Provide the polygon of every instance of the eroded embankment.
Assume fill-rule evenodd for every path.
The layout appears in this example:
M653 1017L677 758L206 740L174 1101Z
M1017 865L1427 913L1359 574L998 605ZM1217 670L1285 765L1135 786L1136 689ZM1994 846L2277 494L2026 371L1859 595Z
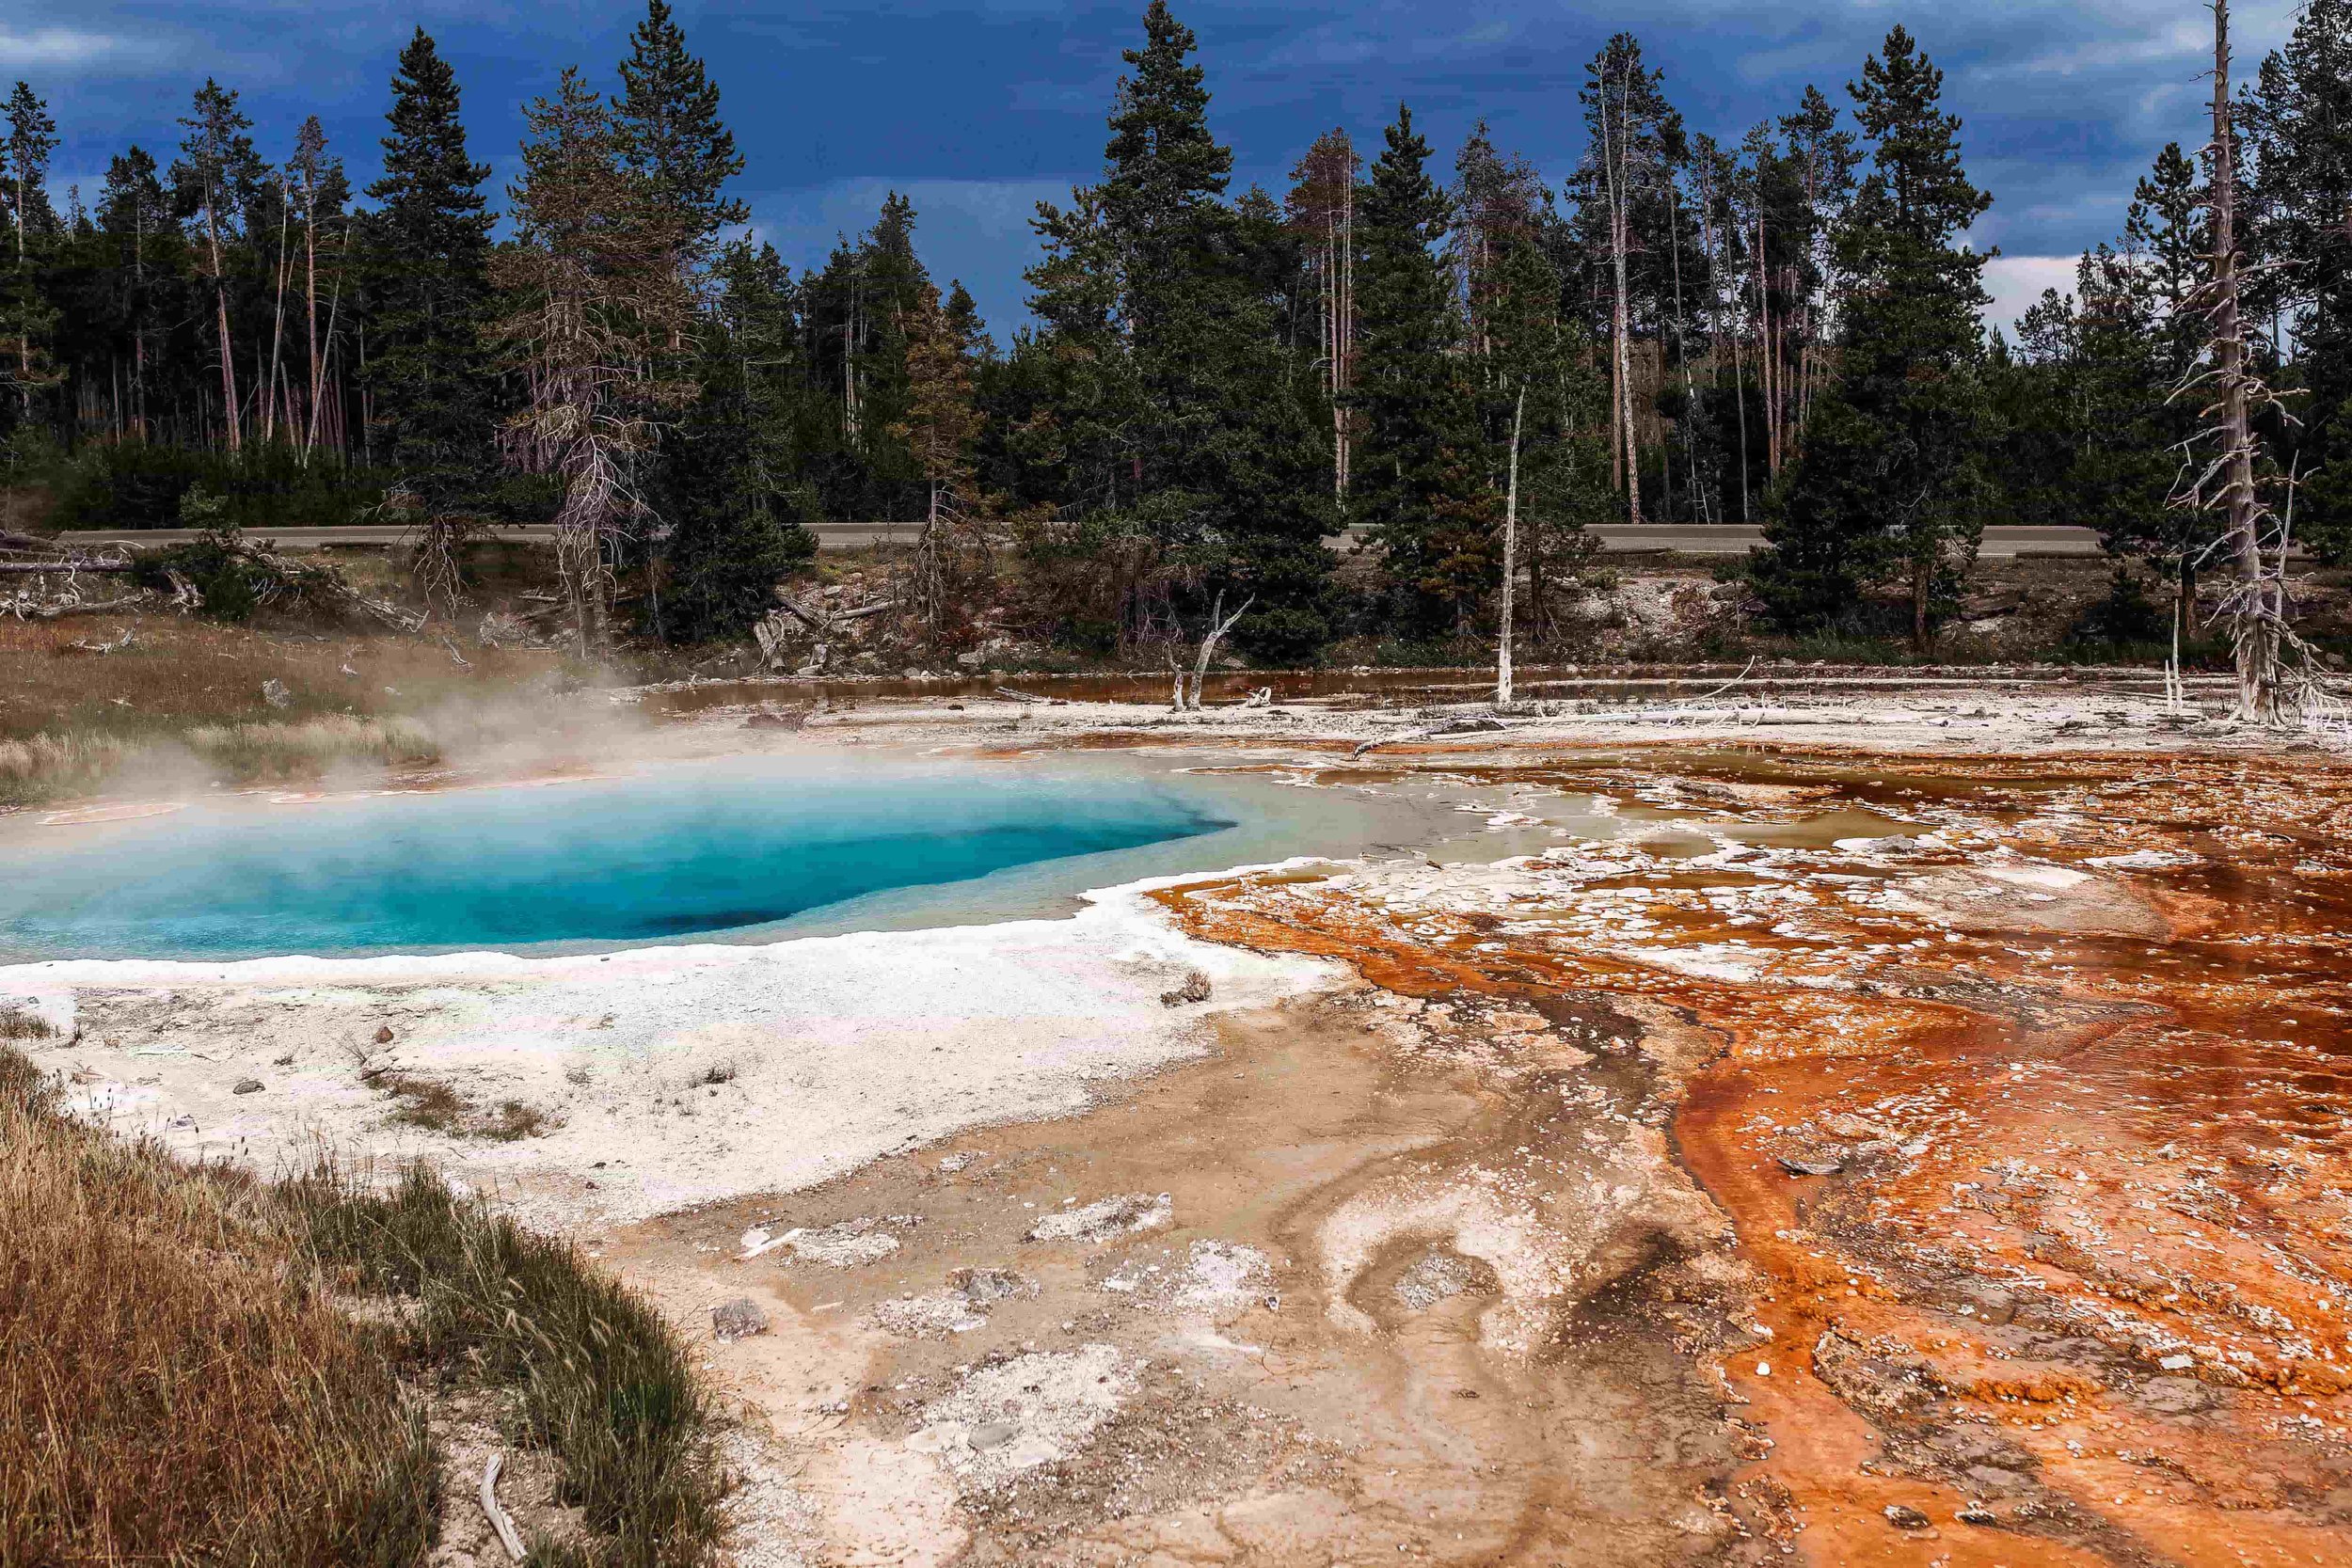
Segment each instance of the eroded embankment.
M2286 785L2234 766L2186 763L2160 782L2091 762L2032 768L1982 761L1872 769L1521 770L1493 777L1528 792L1591 791L1683 816L1673 832L1478 873L1394 865L1314 882L1244 879L1167 899L1191 931L1260 947L1345 955L1391 991L1459 1006L1468 997L1563 997L1684 1020L1721 1049L1672 1099L1679 1159L1736 1227L1754 1312L1724 1316L1692 1368L1718 1365L1763 1454L1724 1480L1744 1528L1820 1561L2339 1561L2352 1549L2352 1469L2343 1437L2347 1383L2344 991L2344 824L2352 780L2312 768ZM1837 841L1775 825L1854 804L1910 820L1905 835ZM1548 1344L1571 1344L1593 1308L1561 1303Z

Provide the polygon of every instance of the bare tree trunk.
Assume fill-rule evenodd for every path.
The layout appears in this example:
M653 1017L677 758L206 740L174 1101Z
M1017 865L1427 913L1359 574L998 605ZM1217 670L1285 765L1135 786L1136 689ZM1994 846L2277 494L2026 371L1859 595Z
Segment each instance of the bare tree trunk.
M305 258L305 314L309 376L307 392L308 404L302 445L302 457L307 466L314 448L318 424L317 411L323 371L318 330L317 295L317 205L315 177L306 180Z
M1758 308L1757 326L1760 366L1760 391L1763 399L1766 422L1768 473L1777 476L1781 467L1779 407L1777 394L1777 346L1773 339L1770 308L1770 277L1765 260L1766 228L1760 204L1756 217Z
M1232 616L1221 619L1223 594L1220 590L1214 602L1210 619L1210 628L1202 639L1192 676L1189 707L1197 712L1200 707L1203 684L1217 645L1254 604L1253 594ZM1181 689L1182 677L1180 673L1179 683Z
M2259 515L2235 238L2236 191L2230 87L2231 65L2228 0L2213 0L2215 22L2212 179L2214 301L2210 313L2219 390L2223 507L2226 533L2240 581L2233 636L2240 717L2268 724L2278 720L2280 652L2279 629L2259 534Z
M204 199L205 221L215 285L220 369L229 451L233 454L241 450L242 430L226 292L225 263L222 251L216 208L217 193L208 189Z
M312 389L309 429L306 438L306 448L315 447L321 437L321 408L326 400L326 364L331 356L340 311L340 302L343 280L339 270L330 302L324 357L316 345L315 331L313 337ZM349 442L338 420L338 448L347 463ZM353 220L347 220L343 254L348 257ZM364 372L364 344L362 350L362 368Z
M262 391L262 440L265 446L276 437L280 383L280 368L285 312L285 296L292 267L290 249L291 210L281 182L279 189L281 215L279 242L280 254L275 270L274 314L270 356ZM287 421L291 427L291 410Z
M1517 517L1518 488L1518 465L1525 403L1525 387L1522 383L1517 398L1509 451L1502 569L1502 599L1499 620L1496 700L1497 708L1506 708L1513 703L1513 648L1515 580L1517 562Z

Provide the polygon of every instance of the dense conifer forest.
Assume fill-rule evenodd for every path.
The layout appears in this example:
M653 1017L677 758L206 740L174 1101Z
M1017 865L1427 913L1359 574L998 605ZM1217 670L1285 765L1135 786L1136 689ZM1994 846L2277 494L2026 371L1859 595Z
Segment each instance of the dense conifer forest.
M177 147L122 147L97 190L50 194L56 123L36 83L5 102L0 419L8 492L54 528L404 521L428 594L454 599L466 543L516 522L554 522L585 640L739 637L814 549L813 522L908 523L900 595L938 648L968 636L972 609L1017 576L1027 613L1077 652L1136 658L1239 610L1232 645L1254 662L1308 662L1350 635L1437 648L1493 638L1509 511L1517 635L1544 646L1601 522L1757 523L1770 543L1744 569L1763 621L1931 644L1963 595L1986 524L2074 522L2097 529L2121 562L2115 614L2198 627L2192 606L2228 525L2195 455L2215 359L2215 142L2190 122L2140 179L2122 229L2009 331L1988 329L1974 225L1998 197L1976 184L1927 45L1897 24L1875 55L1738 136L1692 130L1636 37L1613 37L1561 99L1581 110L1585 151L1561 189L1480 125L1458 149L1433 146L1407 103L1384 126L1336 128L1299 150L1287 189L1238 188L1216 123L1215 65L1165 0L1147 8L1112 103L1100 177L1037 211L1026 323L993 340L964 287L926 268L920 214L898 195L813 270L794 271L733 193L745 167L712 80L663 0L653 0L610 79L574 69L529 109L519 175L498 190L468 133L461 85L421 28L390 66L378 179L356 190L317 121L257 128L231 84L208 79L187 104ZM2352 1L2311 0L2285 47L2239 73L2227 104L2233 281L2248 381L2252 484L2322 561L2352 551Z

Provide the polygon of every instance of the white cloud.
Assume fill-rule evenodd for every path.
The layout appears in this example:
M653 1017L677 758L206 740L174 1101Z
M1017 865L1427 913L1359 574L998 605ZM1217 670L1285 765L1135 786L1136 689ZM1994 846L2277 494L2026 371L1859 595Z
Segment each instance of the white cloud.
M28 71L68 69L103 65L116 67L165 64L174 53L167 40L151 37L135 38L59 27L46 27L26 33L0 27L0 69Z
M2072 256L2003 256L1993 259L1984 268L1983 282L1993 301L1982 313L1988 326L1996 327L2013 342L2016 336L2015 320L2040 300L2044 291L2055 287L2062 295L2073 293L2078 258Z

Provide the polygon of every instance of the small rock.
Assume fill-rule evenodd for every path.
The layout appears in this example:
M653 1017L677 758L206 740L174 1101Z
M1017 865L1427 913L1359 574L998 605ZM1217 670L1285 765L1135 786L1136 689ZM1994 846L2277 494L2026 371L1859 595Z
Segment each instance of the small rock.
M1980 1502L1971 1501L1961 1508L1956 1514L1956 1519L1960 1522L1972 1525L1989 1525L1997 1523L1998 1517L1994 1511Z
M1827 1177L1838 1174L1843 1169L1843 1162L1836 1159L1807 1159L1781 1156L1776 1162L1790 1175L1811 1177Z
M2182 1377L2160 1377L2149 1381L2137 1390L2138 1401L2144 1405L2161 1415L2179 1416L2197 1414L2213 1406L2217 1401L2217 1396L2196 1379Z
M1899 1528L1913 1530L1928 1528L1931 1524L1930 1517L1918 1510L1903 1505L1895 1504L1884 1507L1883 1513L1890 1524Z
M1164 1006L1172 1006L1201 1003L1210 999L1213 987L1208 976L1200 971L1195 970L1187 973L1183 983L1178 988L1162 993L1160 1000Z
M243 1095L263 1091L264 1085L260 1080L248 1077L238 1080L232 1088L232 1094Z
M745 1297L731 1300L713 1307L711 1313L714 1336L723 1341L730 1341L765 1333L771 1324L768 1314L751 1299Z
M291 692L282 681L273 677L264 681L261 689L265 703L273 709L284 709L290 705L292 699Z
M1018 1434L1020 1429L1017 1423L1007 1421L987 1421L977 1424L970 1429L967 1439L970 1448L977 1451L985 1451L1001 1447Z
M2015 1471L1988 1465L1977 1465L1969 1467L1965 1474L1979 1484L1995 1493L2008 1493L2022 1489L2028 1484L2026 1477Z
M374 1043L380 1045L391 1043L394 1038L394 1033L388 1024L379 1027L373 1037Z

